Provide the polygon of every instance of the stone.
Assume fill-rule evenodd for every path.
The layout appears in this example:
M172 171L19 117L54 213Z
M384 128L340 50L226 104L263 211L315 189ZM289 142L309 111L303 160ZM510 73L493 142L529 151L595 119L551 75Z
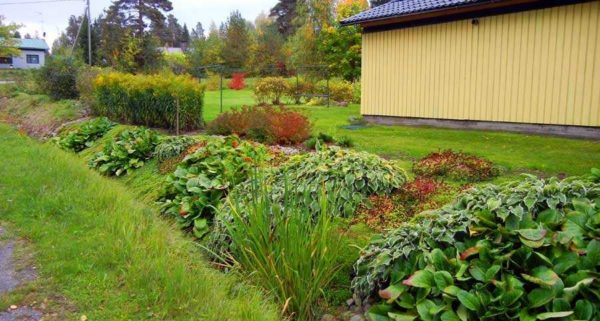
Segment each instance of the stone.
M359 314L356 314L352 316L349 321L365 321L365 317L364 319L363 315Z

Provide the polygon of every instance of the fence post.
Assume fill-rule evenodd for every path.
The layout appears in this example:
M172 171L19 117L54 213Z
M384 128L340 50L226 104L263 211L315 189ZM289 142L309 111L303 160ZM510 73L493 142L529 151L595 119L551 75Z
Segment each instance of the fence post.
M299 77L298 70L296 70L296 89L295 94L296 104L300 104L300 96L299 81Z
M180 134L180 105L179 98L177 98L176 101L176 136L179 136Z
M220 113L223 113L223 70L221 70L220 75Z
M329 109L330 105L330 83L329 72L326 73L327 77L327 106Z

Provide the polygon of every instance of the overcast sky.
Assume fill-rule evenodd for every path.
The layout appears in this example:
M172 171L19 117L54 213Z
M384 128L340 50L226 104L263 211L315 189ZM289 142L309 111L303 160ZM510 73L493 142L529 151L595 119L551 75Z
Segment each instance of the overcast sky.
M73 0L61 2L27 4L27 2L44 1L50 0L0 0L0 15L4 16L7 21L23 25L21 34L29 33L32 35L46 33L46 40L49 46L66 27L69 15L79 15L83 13L85 6L85 0ZM178 19L181 24L186 23L191 31L197 22L201 22L207 31L212 20L218 24L226 19L230 12L234 10L239 10L244 18L253 21L259 13L266 12L277 3L277 0L171 0L174 8L172 12ZM91 0L92 16L97 17L103 10L109 6L112 0ZM2 5L7 3L18 3L13 5Z

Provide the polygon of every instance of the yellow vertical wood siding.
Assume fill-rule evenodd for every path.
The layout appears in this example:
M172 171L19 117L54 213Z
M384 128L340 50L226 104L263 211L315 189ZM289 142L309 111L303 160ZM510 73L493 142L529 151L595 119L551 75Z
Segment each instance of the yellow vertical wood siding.
M477 26L466 20L387 31L365 33L363 39L362 114L370 115L548 124L590 126L600 126L600 1L480 18Z

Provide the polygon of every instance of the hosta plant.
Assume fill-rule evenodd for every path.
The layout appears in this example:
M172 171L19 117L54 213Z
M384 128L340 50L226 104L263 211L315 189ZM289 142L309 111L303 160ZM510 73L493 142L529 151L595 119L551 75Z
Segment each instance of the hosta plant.
M160 141L160 144L156 147L155 154L159 162L163 162L167 160L181 155L191 146L198 142L196 138L188 136L172 136L164 138Z
M304 207L313 210L316 214L320 206L319 197L324 191L330 199L331 208L329 212L331 215L349 217L354 213L358 205L369 195L389 193L403 185L406 180L406 173L394 163L383 159L373 154L342 149L335 147L325 147L314 153L304 154L293 156L286 162L276 168L266 171L263 176L263 181L272 198L274 203L282 203L286 195L300 198ZM211 237L215 249L223 250L227 248L228 239L223 222L231 221L232 217L228 214L228 210L224 209L217 218L216 229ZM235 188L230 196L237 201L249 201L252 189L252 181L246 181Z
M146 160L150 159L159 141L159 137L157 133L145 128L140 127L123 131L111 142L106 145L103 151L96 154L89 162L89 167L97 169L101 174L119 176L127 174L134 170L143 166Z
M528 176L527 180L497 186L490 185L470 190L462 195L456 203L426 215L412 224L404 226L373 242L356 264L357 276L353 281L353 286L358 295L367 296L377 294L382 302L371 309L369 313L372 320L516 320L527 321L552 319L557 320L600 320L600 213L600 185L590 179L543 180Z
M243 141L233 135L226 138L210 141L205 145L186 157L173 173L166 178L166 187L159 201L163 213L174 216L184 229L192 229L196 237L201 237L207 233L209 224L214 214L214 210L233 187L247 179L253 169L267 161L269 157L267 149L261 145Z
M64 132L52 140L62 149L79 152L92 146L94 142L103 136L112 128L117 125L105 117L101 117L87 121L72 129Z

